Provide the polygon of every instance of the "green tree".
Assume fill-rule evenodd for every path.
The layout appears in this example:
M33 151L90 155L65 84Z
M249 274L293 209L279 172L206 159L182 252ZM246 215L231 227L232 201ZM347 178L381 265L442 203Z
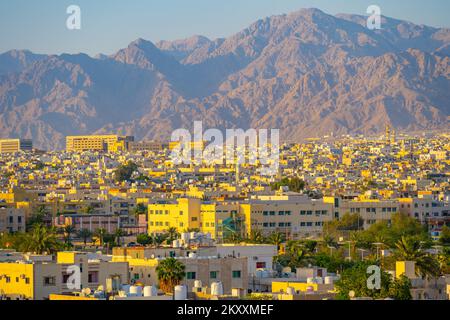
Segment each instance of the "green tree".
M159 282L160 289L167 293L173 293L174 287L180 284L185 277L185 265L179 261L173 258L167 258L160 262L156 269Z
M92 232L88 229L81 229L78 233L78 237L82 239L85 246L86 246L87 242L92 236L93 235Z
M22 243L18 246L21 252L32 252L38 254L51 254L57 251L60 247L56 237L56 231L52 228L48 228L40 224L35 224L30 232L26 234L22 240Z
M389 297L396 300L412 300L411 289L412 288L410 279L408 278L404 275L403 275L399 278L394 280L391 284L389 291Z
M279 232L275 232L271 234L268 239L269 243L277 246L277 250L279 250L282 243L284 243L286 240L285 234Z
M167 231L167 241L171 243L172 241L177 239L179 236L179 232L178 234L177 228L173 227L170 227Z
M117 228L114 233L115 243L118 245L116 246L121 246L121 241L125 234L123 230L119 228Z
M254 244L262 243L264 242L264 238L261 231L259 230L252 230L247 240L248 240L249 243L256 243Z
M47 212L45 206L41 205L43 206L39 206L33 214L27 219L26 226L26 230L29 231L32 229L33 229L34 225L40 225L44 224L45 217L47 216Z
M358 262L354 267L346 269L342 272L341 277L335 284L335 289L337 293L336 298L342 300L346 300L350 299L349 293L351 291L355 292L355 297L369 297L375 299L381 299L388 298L391 282L390 275L382 270L381 273L381 278L380 289L370 289L367 282L370 275L367 273L368 267L372 265L372 264L364 262Z
M71 237L76 231L75 227L71 225L68 225L64 227L62 231L63 231L64 237L65 242L68 247L71 247L72 244L71 243L72 237Z
M114 177L116 182L119 182L130 181L132 176L134 172L138 170L138 166L134 163L130 161L124 165L120 165L114 172Z
M272 184L271 185L272 190L278 190L282 187L288 187L290 191L297 192L301 192L305 187L305 182L302 180L296 177L292 178L284 178L281 180Z
M153 240L152 239L148 234L139 234L137 237L137 243L144 246L151 244Z
M107 234L107 233L106 229L102 228L98 228L100 229L95 230L94 235L98 240L100 242L100 246L103 246L104 242L105 235Z
M147 212L147 207L142 203L138 203L134 209L134 214L136 217L142 214L146 214Z
M428 276L433 277L439 276L440 272L440 268L438 260L434 257L424 251L420 241L414 237L402 237L396 244L396 248L394 254L395 258L400 261L415 261L416 271L417 275L424 277Z
M448 226L444 226L442 229L441 234L439 239L439 243L440 243L445 246L450 245L450 228Z

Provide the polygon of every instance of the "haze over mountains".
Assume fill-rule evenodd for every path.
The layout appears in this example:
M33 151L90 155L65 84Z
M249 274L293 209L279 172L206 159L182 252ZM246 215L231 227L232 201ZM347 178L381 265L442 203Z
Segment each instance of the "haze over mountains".
M27 51L10 51L0 55L0 137L16 137L33 138L35 146L50 150L64 148L64 136L73 134L114 133L133 135L138 139L168 139L175 128L192 128L194 120L203 120L204 128L280 128L283 141L300 141L305 138L329 134L358 133L370 134L382 132L387 123L400 130L447 129L450 112L450 30L434 28L383 17L382 30L370 31L365 26L367 17L352 15L329 15L317 9L304 9L288 15L274 16L257 21L246 29L228 38L211 40L198 35L185 40L153 42L139 39L111 56L100 55L94 59L86 55L37 55Z

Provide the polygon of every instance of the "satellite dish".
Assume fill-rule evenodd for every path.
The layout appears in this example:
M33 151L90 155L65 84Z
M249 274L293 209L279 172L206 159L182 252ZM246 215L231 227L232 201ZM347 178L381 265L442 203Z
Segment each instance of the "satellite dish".
M90 295L92 291L91 290L90 288L86 288L85 287L84 292L86 295Z

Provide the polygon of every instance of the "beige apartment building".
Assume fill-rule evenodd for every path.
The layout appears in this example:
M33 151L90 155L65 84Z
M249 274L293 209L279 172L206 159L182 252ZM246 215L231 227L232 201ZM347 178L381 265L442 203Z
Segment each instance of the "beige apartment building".
M184 264L186 273L185 278L181 284L187 286L191 290L194 286L197 280L201 281L203 287L210 287L213 282L222 282L224 291L224 294L231 294L232 290L236 288L248 290L248 265L246 257L231 257L219 258L216 256L198 256L192 253L189 257L176 257L177 260ZM129 256L115 255L113 261L118 261L127 262L129 265L130 280L132 284L141 284L145 286L158 286L159 282L156 269L160 262L164 258L145 259L147 258L133 258Z
M293 193L286 193L273 196L259 196L246 202L241 204L242 211L245 217L246 232L249 234L254 230L260 230L266 236L278 232L286 234L287 239L316 238L321 236L324 223L333 219L333 211L332 205L321 200L314 200L310 199L305 195L301 195Z
M338 198L325 198L323 201L334 204L335 218L340 218L347 213L352 214L359 214L364 223L363 224L363 229L368 229L371 225L381 221L391 221L392 215L400 211L400 203L396 200L361 199L356 199L350 200Z
M13 233L14 232L25 232L25 224L26 220L25 213L25 209L17 208L0 203L0 233L3 232Z
M32 151L33 147L32 142L32 140L26 139L0 139L0 154L5 153L15 153L21 151L26 151L24 152Z

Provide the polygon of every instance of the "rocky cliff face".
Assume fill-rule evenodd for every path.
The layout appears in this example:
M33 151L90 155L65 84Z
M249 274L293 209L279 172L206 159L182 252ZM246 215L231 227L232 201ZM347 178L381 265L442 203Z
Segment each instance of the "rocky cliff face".
M423 26L383 17L383 29L375 31L365 29L365 17L350 15L328 15L317 9L306 9L287 15L275 16L257 21L246 29L226 39L211 40L200 36L171 42L163 41L156 44L140 39L110 57L100 56L95 59L83 54L77 55L43 56L24 51L12 51L0 55L0 136L19 136L33 139L37 147L48 149L64 148L64 137L69 134L112 133L134 135L139 139L168 139L172 130L182 127L190 129L195 120L203 120L205 127L230 128L280 128L282 140L291 141L333 133L379 133L388 124L401 130L416 130L448 127L447 119L450 115L450 73L449 60L450 30Z

